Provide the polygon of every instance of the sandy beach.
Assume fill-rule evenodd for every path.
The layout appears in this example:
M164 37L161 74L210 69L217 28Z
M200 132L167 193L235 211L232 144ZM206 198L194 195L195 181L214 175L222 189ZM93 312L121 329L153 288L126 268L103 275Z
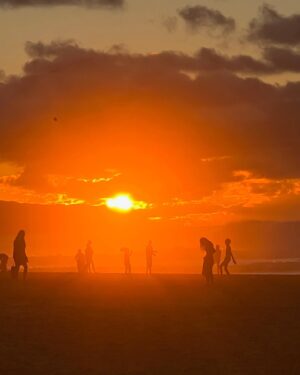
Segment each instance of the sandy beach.
M1 307L0 312L0 374L7 374L123 374L269 374L298 374L300 370L299 348L300 342L300 276L233 276L229 278L217 278L214 287L207 287L200 276L156 275L149 277L138 275L127 277L120 275L93 275L82 280L75 274L37 274L30 274L26 284L1 277L0 282Z

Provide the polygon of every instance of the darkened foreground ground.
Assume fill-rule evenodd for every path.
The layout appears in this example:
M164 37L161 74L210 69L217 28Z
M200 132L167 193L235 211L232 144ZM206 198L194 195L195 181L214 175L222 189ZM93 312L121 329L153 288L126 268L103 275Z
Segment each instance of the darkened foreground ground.
M150 278L139 275L128 277L117 275L101 275L82 280L73 274L31 274L26 283L0 278L0 374L33 374L55 375L60 374L104 374L135 374L164 375L205 374L256 374L300 374L300 276L234 276L217 280L213 288L207 288L199 276L154 276Z

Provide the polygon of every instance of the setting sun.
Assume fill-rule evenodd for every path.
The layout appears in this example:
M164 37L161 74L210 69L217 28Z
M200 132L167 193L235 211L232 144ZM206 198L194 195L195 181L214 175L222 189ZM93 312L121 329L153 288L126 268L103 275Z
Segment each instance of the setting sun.
M115 197L109 198L106 201L106 206L111 209L121 211L129 211L134 208L134 203L132 199L129 195L121 194L117 195Z

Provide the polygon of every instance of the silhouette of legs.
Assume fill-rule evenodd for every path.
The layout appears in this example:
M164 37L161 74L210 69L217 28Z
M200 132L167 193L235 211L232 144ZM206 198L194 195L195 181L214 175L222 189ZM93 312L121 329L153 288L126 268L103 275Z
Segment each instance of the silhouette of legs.
M91 272L95 273L95 271L96 273L95 268L93 260L89 260L87 264L87 272L89 273L93 273Z
M204 259L203 268L202 270L202 274L205 278L207 284L212 284L214 280L213 273L213 262L211 262L206 259Z
M125 274L131 274L131 264L130 263L126 263L125 266Z
M223 268L224 268L226 275L230 275L230 273L228 269L229 262L225 261L224 260L221 264L220 269L221 271L221 275L223 275Z
M27 277L28 270L28 266L27 263L23 263L25 264L16 264L15 267L15 275L16 279L18 278L19 270L22 265L23 267L23 279L24 281Z
M152 273L152 263L151 262L147 262L146 269L146 274L147 274L151 275Z
M87 266L87 272L90 273L92 272L91 265L91 261L88 261Z

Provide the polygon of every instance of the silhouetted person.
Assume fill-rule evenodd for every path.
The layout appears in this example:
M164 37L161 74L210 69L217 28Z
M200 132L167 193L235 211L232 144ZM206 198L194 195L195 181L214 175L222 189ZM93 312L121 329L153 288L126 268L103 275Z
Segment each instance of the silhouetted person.
M86 264L86 260L85 256L82 251L83 250L79 249L75 257L75 261L76 259L78 273L83 274L86 272L87 268Z
M86 247L85 251L85 255L86 259L87 270L89 273L94 272L95 274L95 268L93 258L93 253L92 242L89 240Z
M212 242L208 240L208 239L204 237L200 239L200 246L205 252L206 253L203 259L203 267L202 274L205 278L207 284L212 284L213 282L213 274L214 256L215 250Z
M28 270L28 258L26 254L25 230L20 230L16 237L14 241L13 248L13 260L14 258L15 265L12 269L12 271L13 277L17 278L20 267L22 266L24 270L23 275L23 279L26 279Z
M146 248L146 274L147 274L151 275L152 273L153 256L157 255L153 248L152 244L152 240L151 242L150 240Z
M121 251L124 252L124 260L125 274L131 274L131 259L132 251L128 248L125 247L121 248Z
M236 262L233 256L231 246L231 241L230 239L226 239L225 242L226 248L225 257L220 267L221 273L222 276L223 272L223 268L224 268L227 275L230 275L228 268L228 266L231 261L232 260L235 265L236 263Z
M221 250L219 245L216 245L214 257L214 263L216 264L217 268L217 274L220 275L221 273L220 265L221 261Z
M7 271L7 266L8 260L9 258L7 254L1 253L0 254L0 273L8 272Z

